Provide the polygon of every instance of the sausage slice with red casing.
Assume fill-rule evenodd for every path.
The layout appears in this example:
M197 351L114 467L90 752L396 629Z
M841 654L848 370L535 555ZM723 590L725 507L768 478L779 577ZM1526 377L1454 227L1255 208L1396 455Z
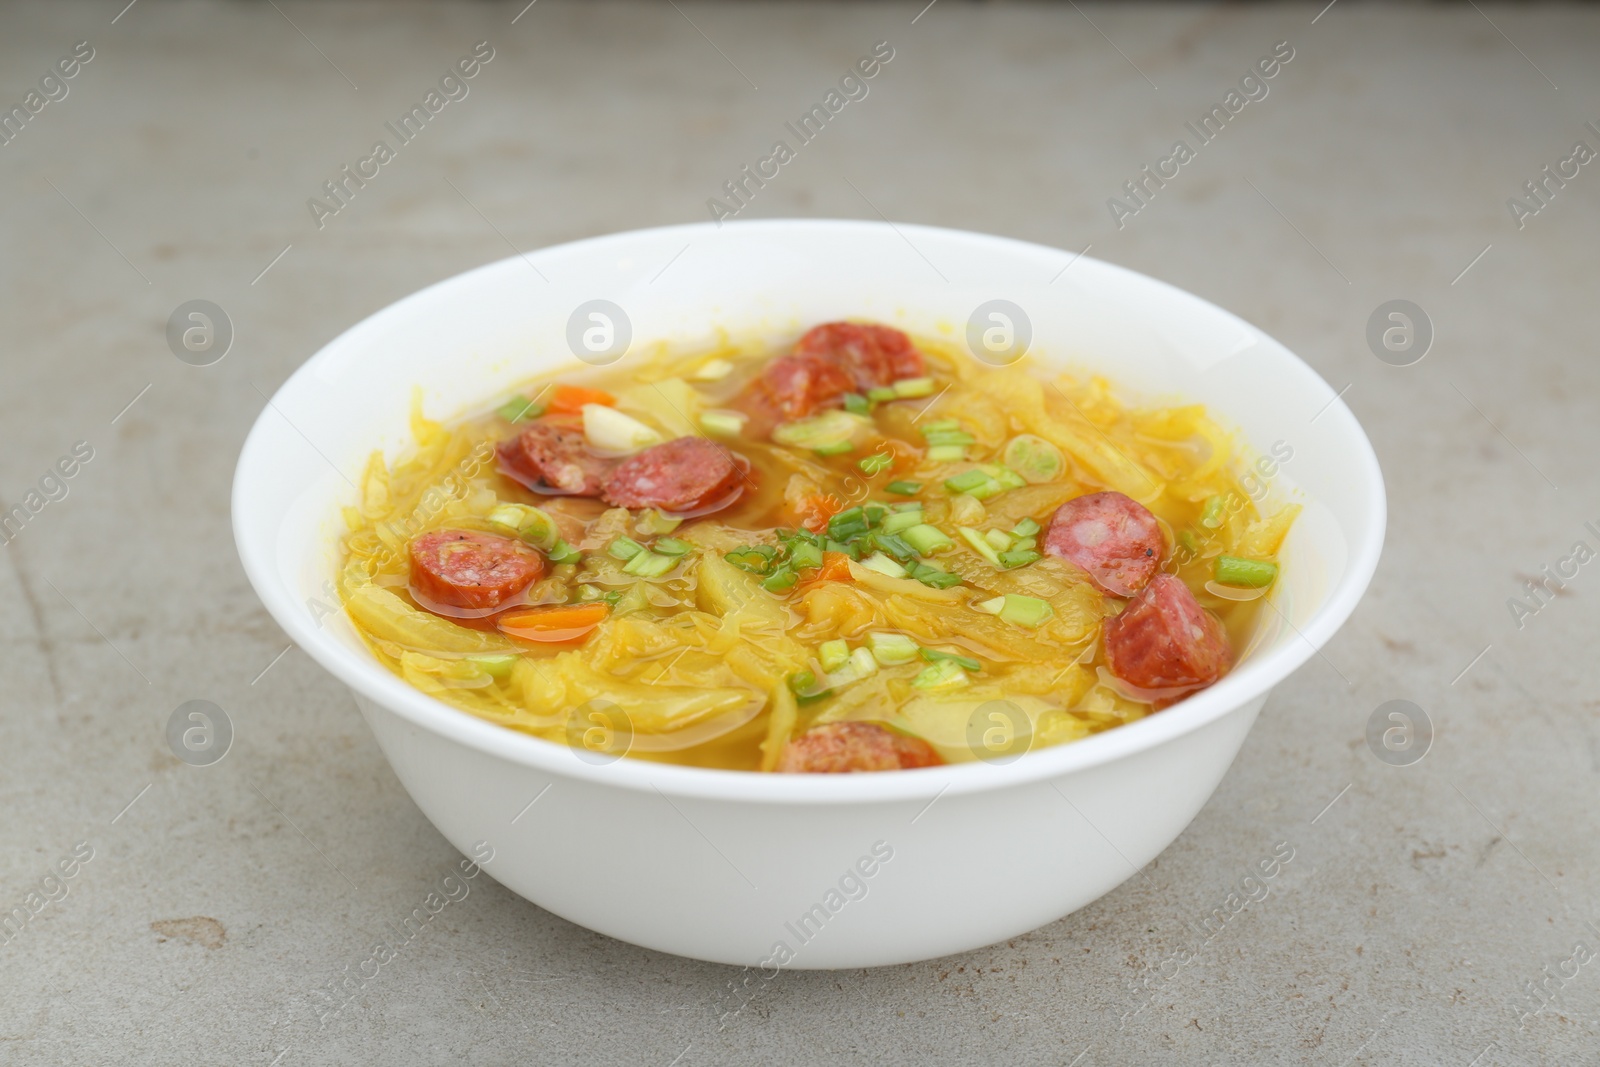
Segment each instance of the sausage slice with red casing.
M651 507L674 514L705 514L731 505L742 493L749 461L704 438L691 436L678 438L646 449L623 461L606 477L601 496L610 505L629 508Z
M1106 491L1073 498L1060 506L1050 520L1042 542L1046 552L1066 559L1084 569L1102 592L1121 597L1133 596L1147 585L1157 570L1165 550L1163 534L1155 516L1144 507L1122 493Z
M845 394L888 385L899 379L923 376L925 360L904 332L880 325L836 322L819 325L802 336L790 354L774 360L738 401L763 430L774 423L802 418L819 409L840 405Z
M484 532L465 530L440 530L418 536L410 542L412 592L426 608L435 605L472 611L494 610L508 603L545 572L545 560L536 549L517 539Z
M1153 690L1197 688L1216 682L1232 664L1232 654L1222 622L1204 610L1181 579L1166 573L1158 574L1121 613L1105 621L1104 632L1107 666L1113 675L1138 688Z
M814 327L799 339L794 350L795 355L820 355L831 359L852 375L858 390L887 385L898 379L923 376L925 360L904 332L883 325L834 322Z
M943 765L943 760L926 741L898 733L880 724L863 722L838 722L815 727L788 742L780 756L776 770L785 773L850 773L908 769Z
M808 353L782 356L772 362L762 376L752 384L740 404L771 424L803 418L816 410L841 403L843 396L855 390L855 379L846 367L826 356Z
M615 465L615 460L592 454L581 429L541 421L529 427L516 437L501 442L497 447L498 467L505 475L536 492L557 495L599 496L606 476Z

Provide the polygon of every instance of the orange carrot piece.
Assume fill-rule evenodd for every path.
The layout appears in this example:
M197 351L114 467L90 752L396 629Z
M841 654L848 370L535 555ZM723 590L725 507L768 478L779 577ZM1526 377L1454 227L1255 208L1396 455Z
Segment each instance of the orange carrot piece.
M499 617L497 624L501 632L520 640L542 643L557 643L571 641L584 637L602 622L609 614L609 606L603 603L578 605L548 605L510 611Z
M583 406L590 404L614 406L616 401L614 396L601 390L569 385L559 385L552 389L547 411L560 414L580 414Z
M843 510L843 503L833 494L809 496L801 506L797 517L804 528L813 533L820 533L827 528L829 521L834 515Z
M823 565L809 579L813 581L852 581L849 556L841 552L825 552Z

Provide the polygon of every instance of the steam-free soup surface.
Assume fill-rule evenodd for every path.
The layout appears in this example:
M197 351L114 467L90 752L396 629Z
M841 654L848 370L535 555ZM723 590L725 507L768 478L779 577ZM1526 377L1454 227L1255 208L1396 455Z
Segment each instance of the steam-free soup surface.
M1027 365L991 368L941 343L873 324L826 323L774 348L727 343L707 352L658 350L611 368L565 371L487 400L484 412L444 425L412 413L416 448L391 464L375 453L348 521L341 595L352 620L380 661L418 688L470 714L568 746L595 763L625 756L715 768L790 773L901 770L1001 757L1075 740L1149 715L1223 676L1245 644L1297 506L1261 514L1239 480L1246 460L1200 406L1128 407L1104 380L1048 376Z

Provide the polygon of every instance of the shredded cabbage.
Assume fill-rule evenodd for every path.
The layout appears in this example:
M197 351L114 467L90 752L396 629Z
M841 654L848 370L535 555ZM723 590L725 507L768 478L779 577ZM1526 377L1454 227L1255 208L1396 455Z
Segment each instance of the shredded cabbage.
M790 741L819 723L876 721L921 738L947 762L971 761L973 717L998 700L1021 715L1023 748L1067 743L1150 714L1155 709L1100 681L1102 624L1123 602L1103 595L1076 566L1043 552L1048 519L1063 502L1107 488L1131 496L1155 514L1171 551L1165 562L1225 624L1241 649L1259 606L1205 592L1217 555L1269 560L1277 556L1301 508L1290 502L1263 509L1251 459L1200 404L1129 409L1103 379L1043 378L1025 366L981 367L950 345L918 339L936 388L931 399L856 401L856 413L823 409L805 420L720 440L751 460L753 492L729 512L689 519L529 493L496 470L495 446L508 432L505 421L488 414L447 424L424 417L419 390L411 403L412 448L393 460L374 452L346 509L339 593L351 620L378 660L423 692L483 719L561 744L580 743L602 707L609 733L631 756L718 767L773 771ZM530 605L604 605L604 618L579 640L539 647L507 637L487 624L441 618L408 595L411 539L438 529L465 529L518 537L557 560L522 596ZM616 404L585 407L582 424L603 452L620 453L699 431L700 415L732 406L767 356L721 339L711 347L677 353L655 345L641 367L584 380L612 394ZM969 526L993 552L981 554L957 537L920 542L922 550L872 543L843 562L829 519L853 531L848 511L862 507L910 509L945 534ZM911 683L936 655L860 670L826 670L817 657L820 645L871 661L865 642L873 634L892 634L962 660L969 684L944 694L918 689ZM991 470L1018 437L1041 461L980 500L943 484L976 467ZM662 547L683 564L660 576L636 577L606 551L620 536ZM1048 603L1050 615L1033 630L973 607L1006 595ZM960 462L933 461L924 434L928 427L959 440ZM775 558L806 560L795 574L754 573L731 562ZM791 532L803 525L814 539L796 556Z

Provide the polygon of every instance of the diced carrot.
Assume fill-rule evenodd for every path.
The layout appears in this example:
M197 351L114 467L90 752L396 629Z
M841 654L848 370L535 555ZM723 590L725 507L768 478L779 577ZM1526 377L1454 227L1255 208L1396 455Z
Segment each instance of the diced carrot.
M852 581L849 556L841 552L825 552L823 558L823 565L813 574L808 577L808 581L816 582L825 581Z
M509 636L521 640L542 643L557 643L577 640L585 636L601 623L609 613L609 605L599 603L578 605L548 605L510 611L498 618L498 629Z
M843 503L833 494L808 496L798 510L797 518L803 527L813 533L820 533L826 528L830 519L843 509Z
M614 407L616 400L614 396L601 390L569 385L558 385L551 392L547 411L562 414L579 414L584 405L595 404Z

